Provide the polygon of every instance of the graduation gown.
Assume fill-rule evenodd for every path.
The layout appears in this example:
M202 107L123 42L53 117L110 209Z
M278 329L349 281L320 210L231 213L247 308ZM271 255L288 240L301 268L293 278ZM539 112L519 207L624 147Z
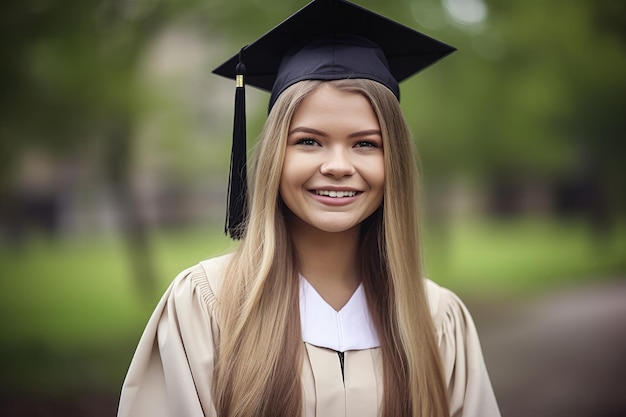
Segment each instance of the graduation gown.
M117 417L216 417L216 412L212 400L211 387L220 331L215 311L220 289L220 279L228 259L227 255L202 262L180 273L165 292L150 319L140 340L122 388ZM364 308L364 295L357 292L344 308L334 316L305 281L301 285L301 314L305 352L302 371L303 417L377 417L382 399L382 358L376 334L369 324L369 313ZM456 295L427 279L428 298L435 325L447 383L452 417L496 417L500 415L484 362L477 332L470 314ZM343 353L343 370L339 359L338 351ZM327 316L319 321L310 318L324 316L324 309ZM306 323L324 323L316 329L314 324Z

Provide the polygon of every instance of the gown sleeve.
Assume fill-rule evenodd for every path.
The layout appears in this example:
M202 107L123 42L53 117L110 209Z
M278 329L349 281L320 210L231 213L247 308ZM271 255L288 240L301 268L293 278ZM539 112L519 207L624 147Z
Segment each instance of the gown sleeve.
M499 417L500 413L484 360L476 327L469 312L461 300L452 292L439 286L431 281L427 281L427 287L441 354L448 388L451 417Z
M211 417L216 416L211 393L216 347L218 343L219 331L214 312L216 300L210 278L220 273L219 269L222 263L219 259L206 261L182 272L173 281L162 297L151 317L140 339L122 388L117 417Z

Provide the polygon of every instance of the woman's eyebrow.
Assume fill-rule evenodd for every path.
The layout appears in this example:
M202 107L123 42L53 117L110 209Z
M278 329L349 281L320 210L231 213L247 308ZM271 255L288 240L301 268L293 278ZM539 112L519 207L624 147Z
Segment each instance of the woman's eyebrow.
M382 136L381 131L377 129L372 129L370 130L366 130L353 133L349 135L350 138L357 137L370 136L375 135Z
M313 128L305 127L297 127L293 129L287 134L291 135L295 133L307 133L325 137L329 135L322 131ZM372 129L368 130L360 131L352 133L348 137L352 138L357 137L369 136L374 135L382 136L381 131L377 129Z
M295 133L307 133L316 135L321 136L328 136L326 133L316 129L307 127L297 127L293 129L287 134L291 135Z

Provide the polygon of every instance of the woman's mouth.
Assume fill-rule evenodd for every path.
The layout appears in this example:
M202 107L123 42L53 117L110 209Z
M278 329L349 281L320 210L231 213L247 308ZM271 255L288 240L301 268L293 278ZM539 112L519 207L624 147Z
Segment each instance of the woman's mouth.
M346 191L326 190L314 190L315 195L325 196L333 198L337 198L352 197L356 196L357 192L355 191Z

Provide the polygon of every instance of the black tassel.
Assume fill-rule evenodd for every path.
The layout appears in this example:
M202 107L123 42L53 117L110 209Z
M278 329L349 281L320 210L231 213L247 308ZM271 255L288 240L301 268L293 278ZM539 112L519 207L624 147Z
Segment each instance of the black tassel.
M247 158L246 133L245 85L244 84L245 66L241 61L241 53L240 51L239 62L236 68L236 85L234 118L233 139L231 155L226 219L225 232L233 239L237 240L241 239L245 232L247 217L248 206L247 187L247 177L246 158Z

